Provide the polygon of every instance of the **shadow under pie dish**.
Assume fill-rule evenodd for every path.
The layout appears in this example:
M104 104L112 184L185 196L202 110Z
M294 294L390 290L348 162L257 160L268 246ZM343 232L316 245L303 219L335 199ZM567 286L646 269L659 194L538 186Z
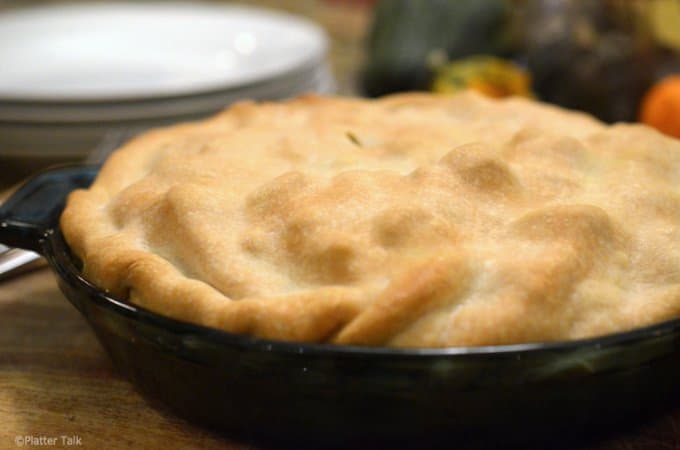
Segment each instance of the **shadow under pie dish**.
M469 94L448 98L406 94L376 101L307 97L276 104L241 104L208 121L155 131L131 142L111 157L89 189L73 192L57 226L64 194L91 181L93 170L70 169L38 177L3 208L0 241L35 248L46 254L66 294L84 314L117 364L145 391L202 422L230 430L294 437L375 437L482 431L491 426L512 432L615 421L677 399L679 324L672 239L675 228L673 174L680 144L644 128L632 126L607 127L589 118L521 100L494 102ZM51 215L29 205L53 195ZM296 414L283 406L296 404Z

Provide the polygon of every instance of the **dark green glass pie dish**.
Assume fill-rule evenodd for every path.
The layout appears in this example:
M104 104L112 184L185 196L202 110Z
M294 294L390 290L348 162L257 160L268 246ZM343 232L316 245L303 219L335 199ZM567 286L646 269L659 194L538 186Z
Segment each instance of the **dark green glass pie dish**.
M68 192L88 185L96 175L96 167L66 167L45 172L28 181L0 209L0 243L37 251L46 257L63 293L87 320L116 365L144 394L161 402L183 416L233 436L303 442L342 442L447 440L474 439L492 434L519 440L558 433L568 434L580 429L602 429L621 420L633 420L678 405L680 382L680 318L622 333L578 341L500 346L410 350L277 342L245 337L170 319L107 295L83 278L59 230L58 219Z

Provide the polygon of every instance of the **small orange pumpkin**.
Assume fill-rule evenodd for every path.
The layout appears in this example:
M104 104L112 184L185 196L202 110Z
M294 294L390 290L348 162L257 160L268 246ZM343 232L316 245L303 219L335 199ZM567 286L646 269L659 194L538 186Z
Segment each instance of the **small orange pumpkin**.
M680 75L673 75L664 79L652 87L645 96L643 100L640 112L640 121L657 129L666 134L680 139Z

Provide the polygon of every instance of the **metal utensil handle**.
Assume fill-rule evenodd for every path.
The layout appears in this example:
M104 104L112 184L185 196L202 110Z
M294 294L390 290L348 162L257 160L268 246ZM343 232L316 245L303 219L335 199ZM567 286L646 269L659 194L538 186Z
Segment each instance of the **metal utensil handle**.
M13 194L0 208L0 243L10 247L15 247L38 252L42 250L41 242L44 236L50 229L56 215L60 213L68 194L75 189L89 186L97 173L97 168L89 166L67 166L49 170L39 174L30 179Z
M20 249L7 249L3 251L4 246L0 246L0 282L4 280L36 268L42 267L46 262L37 253Z

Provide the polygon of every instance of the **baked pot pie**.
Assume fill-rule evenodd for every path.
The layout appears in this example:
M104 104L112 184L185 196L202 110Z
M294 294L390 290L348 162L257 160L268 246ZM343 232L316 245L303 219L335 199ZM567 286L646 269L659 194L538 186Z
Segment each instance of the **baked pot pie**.
M71 193L60 224L72 252L83 262L83 276L110 294L166 316L238 334L278 340L376 346L409 347L475 346L579 339L627 330L680 316L680 142L640 125L606 126L591 117L524 99L490 100L469 92L451 97L407 93L375 100L306 96L278 103L243 102L208 120L147 132L113 153L90 188Z

